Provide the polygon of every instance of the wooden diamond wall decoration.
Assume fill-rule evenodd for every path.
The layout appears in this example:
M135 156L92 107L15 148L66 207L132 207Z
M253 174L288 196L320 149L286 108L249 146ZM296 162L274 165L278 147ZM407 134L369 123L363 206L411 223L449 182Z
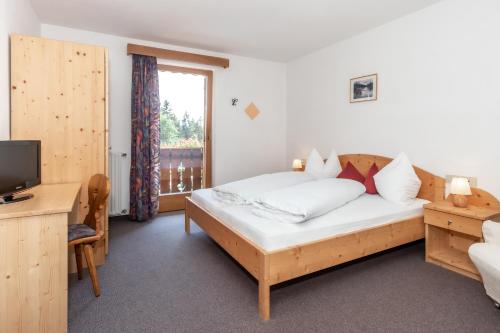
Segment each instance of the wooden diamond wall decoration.
M254 103L252 102L246 107L245 112L252 120L256 118L259 115L260 111Z

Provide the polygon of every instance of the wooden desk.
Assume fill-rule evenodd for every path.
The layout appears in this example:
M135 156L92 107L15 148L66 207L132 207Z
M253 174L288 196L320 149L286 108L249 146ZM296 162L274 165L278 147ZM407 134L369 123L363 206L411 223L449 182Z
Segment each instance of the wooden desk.
M67 224L77 218L78 195L80 191L81 183L70 184L42 185L27 192L35 194L33 199L8 205L0 205L0 332L67 332L68 265Z

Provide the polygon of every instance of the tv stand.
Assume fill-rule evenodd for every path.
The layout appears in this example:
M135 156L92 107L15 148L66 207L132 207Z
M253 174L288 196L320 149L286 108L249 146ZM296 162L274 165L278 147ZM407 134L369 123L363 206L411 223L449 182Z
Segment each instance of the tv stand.
M4 196L0 196L0 205L3 204L9 204L27 200L33 198L34 196L33 194L29 193L24 193L26 194L16 195L17 196L12 195Z

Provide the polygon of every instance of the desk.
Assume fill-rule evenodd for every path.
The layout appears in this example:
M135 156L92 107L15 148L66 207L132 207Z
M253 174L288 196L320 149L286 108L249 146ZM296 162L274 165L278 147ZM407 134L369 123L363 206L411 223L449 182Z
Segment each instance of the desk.
M68 265L67 225L77 218L78 197L81 184L73 183L70 184L41 185L28 191L34 194L34 198L26 201L0 206L0 332L51 332L58 333L67 331Z

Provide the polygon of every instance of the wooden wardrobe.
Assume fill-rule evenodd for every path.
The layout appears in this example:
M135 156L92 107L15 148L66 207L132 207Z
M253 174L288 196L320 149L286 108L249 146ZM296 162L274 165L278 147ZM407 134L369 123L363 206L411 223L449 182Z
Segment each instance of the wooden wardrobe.
M93 174L100 173L108 175L108 104L107 100L108 88L108 56L107 49L102 47L21 35L12 35L11 40L11 140L35 139L42 140L42 184L77 182L82 182L79 210L80 223L87 213L87 182ZM95 247L95 257L98 264L104 264L108 237L108 215L104 220L105 240ZM74 255L70 253L69 271L76 271Z

